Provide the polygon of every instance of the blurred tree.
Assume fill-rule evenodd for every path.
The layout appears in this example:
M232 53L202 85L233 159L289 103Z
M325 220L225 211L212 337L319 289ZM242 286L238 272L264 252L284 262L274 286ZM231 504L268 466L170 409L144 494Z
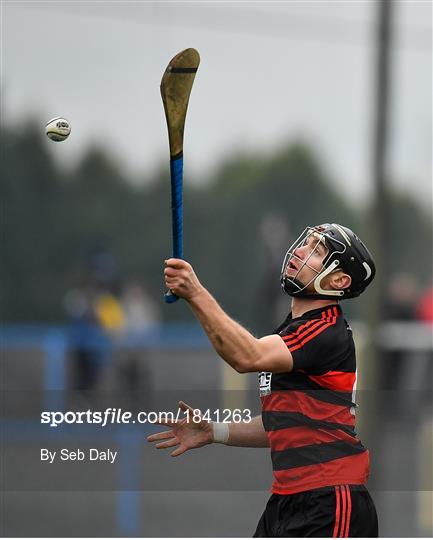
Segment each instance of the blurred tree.
M210 198L220 200L220 208L216 216L220 230L212 242L213 247L208 257L212 256L215 269L213 289L231 313L259 332L268 332L276 325L275 302L282 298L289 311L289 298L282 296L279 282L281 262L288 245L281 246L280 259L275 265L269 261L260 231L262 222L270 213L286 217L288 227L287 236L291 242L307 226L329 221L341 221L351 226L355 226L354 214L333 190L311 152L305 144L298 143L289 146L267 159L240 157L230 164L223 167L217 178ZM214 246L218 246L218 253L214 254Z
M1 133L1 141L2 155L0 173L0 195L2 202L2 218L3 231L1 275L1 310L2 320L15 321L41 319L48 319L56 311L58 299L64 285L57 272L62 265L58 251L62 243L61 232L64 227L60 222L62 214L62 180L43 144L43 140L35 126L30 126L23 132L2 128Z
M65 292L79 283L90 255L101 250L111 253L120 265L120 277L142 277L157 302L162 302L163 286L162 272L163 260L171 254L170 189L168 171L165 166L138 186L132 184L108 155L99 148L91 148L71 173L67 173L50 158L38 128L35 126L23 132L16 128L3 128L1 135L0 195L2 199L3 235L0 275L1 281L1 316L3 322L20 322L57 321L63 318L62 301ZM287 146L267 157L258 154L233 156L221 165L212 181L198 187L189 184L185 185L185 256L196 268L199 276L232 315L260 333L270 331L282 301L282 310L289 309L289 299L280 292L279 280L280 264L288 243L308 225L329 221L342 222L365 235L369 227L361 211L355 209L338 194L309 146L298 142ZM426 284L431 274L432 219L420 210L413 198L393 193L392 199L392 236L389 240L389 255L396 270L410 271ZM180 303L173 307L163 307L163 317L167 320L191 320L186 304ZM358 306L347 303L349 314L357 313Z
M427 213L408 193L394 191L390 195L390 239L388 237L390 262L389 268L392 273L405 272L416 275L421 283L427 284L431 281L433 273L432 247L433 243L432 215Z

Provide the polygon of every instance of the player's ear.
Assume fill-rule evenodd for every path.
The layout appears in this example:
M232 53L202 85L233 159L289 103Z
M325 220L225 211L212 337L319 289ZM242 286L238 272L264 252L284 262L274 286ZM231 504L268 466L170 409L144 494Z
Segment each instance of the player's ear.
M352 280L351 276L347 274L340 270L338 270L330 275L330 285L332 289L341 290L345 289L350 287Z

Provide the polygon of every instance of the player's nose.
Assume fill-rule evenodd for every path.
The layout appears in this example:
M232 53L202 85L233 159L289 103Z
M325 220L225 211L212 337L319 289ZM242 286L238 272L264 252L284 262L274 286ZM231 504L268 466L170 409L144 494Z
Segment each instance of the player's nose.
M299 259L302 260L305 255L305 247L307 246L299 246L301 247L297 247L294 251L294 256Z

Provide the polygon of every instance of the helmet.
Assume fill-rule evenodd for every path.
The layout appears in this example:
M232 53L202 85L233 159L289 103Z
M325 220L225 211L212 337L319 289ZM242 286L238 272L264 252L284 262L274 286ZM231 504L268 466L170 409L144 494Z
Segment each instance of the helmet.
M359 296L371 282L375 275L375 266L372 256L365 245L355 233L348 228L337 224L327 223L312 227L307 227L288 250L285 256L281 273L281 284L284 291L291 296L295 297L328 299L333 297L337 299L353 298ZM338 269L343 271L351 277L351 283L348 288L341 290L326 290L321 287L321 283L324 277ZM327 251L322 263L322 268L319 272L307 264L317 244L324 245ZM315 240L311 253L304 261L295 255L295 250L310 241L311 235ZM314 270L316 274L306 285L297 278L304 265ZM302 263L294 276L286 275L287 268L294 261ZM307 289L312 283L315 293Z

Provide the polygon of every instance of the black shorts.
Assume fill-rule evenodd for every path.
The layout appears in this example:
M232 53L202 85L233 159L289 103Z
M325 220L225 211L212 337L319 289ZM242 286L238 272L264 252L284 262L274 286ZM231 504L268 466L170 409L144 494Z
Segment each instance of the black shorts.
M340 485L302 492L290 495L280 495L274 494L270 497L265 510L258 524L254 537L378 537L378 521L374 503L365 486L359 485Z

